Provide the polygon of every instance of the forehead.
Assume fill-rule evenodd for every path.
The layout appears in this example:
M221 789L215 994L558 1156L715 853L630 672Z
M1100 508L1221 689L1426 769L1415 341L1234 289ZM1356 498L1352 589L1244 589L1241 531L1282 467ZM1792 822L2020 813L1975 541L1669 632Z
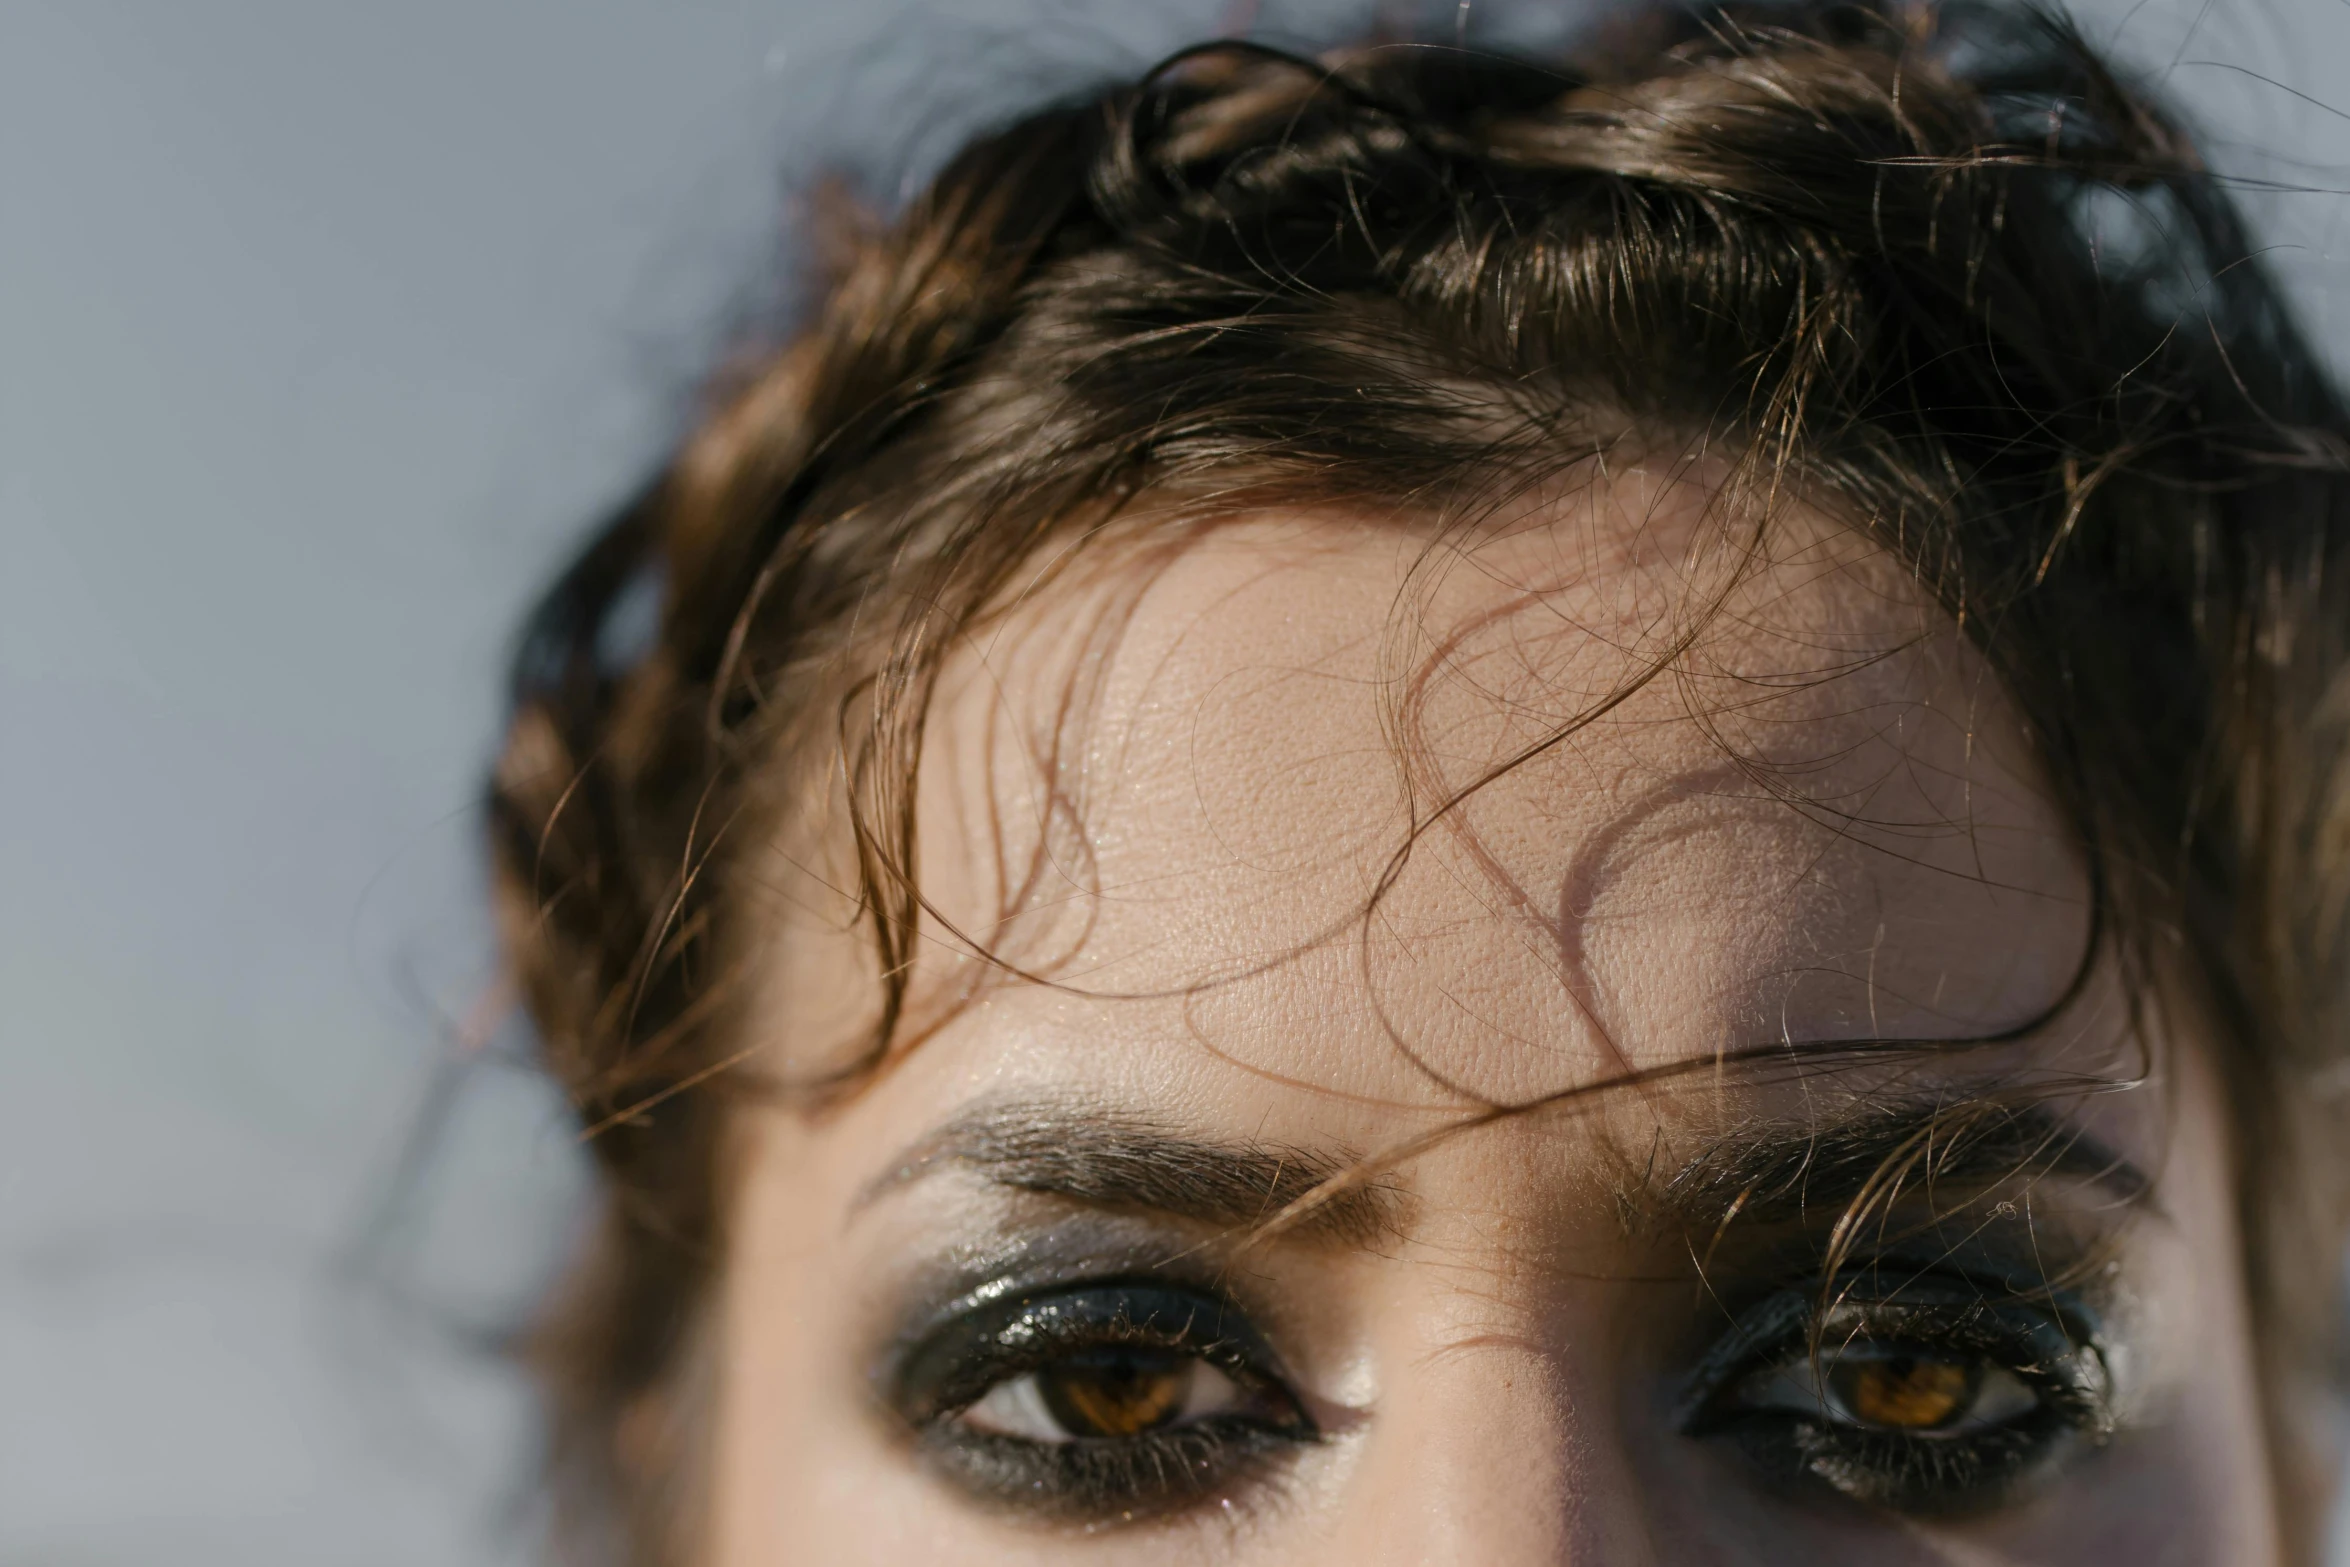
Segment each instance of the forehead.
M1777 1042L1980 1037L2030 1019L2065 989L2087 938L2086 878L2011 711L1953 625L1861 534L1804 511L1757 529L1707 488L1630 469L1448 535L1339 513L1270 513L1118 543L1038 575L951 663L929 726L917 798L921 884L934 916L915 965L916 1016L944 1018L937 1044L1015 1075L1147 1076L1170 1044L1229 1069L1378 1101L1533 1097L1602 1075ZM802 921L782 958L799 996L842 987L846 956Z

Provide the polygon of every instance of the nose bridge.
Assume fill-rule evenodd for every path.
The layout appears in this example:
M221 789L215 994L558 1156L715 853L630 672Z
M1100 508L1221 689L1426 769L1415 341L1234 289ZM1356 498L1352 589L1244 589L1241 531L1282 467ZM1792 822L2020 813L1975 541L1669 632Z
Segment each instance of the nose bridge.
M1454 1563L1477 1567L1645 1567L1655 1559L1646 1542L1641 1503L1600 1379L1576 1365L1572 1350L1527 1336L1486 1334L1446 1345L1420 1357L1383 1392L1347 1507L1344 1550L1333 1558L1364 1567Z

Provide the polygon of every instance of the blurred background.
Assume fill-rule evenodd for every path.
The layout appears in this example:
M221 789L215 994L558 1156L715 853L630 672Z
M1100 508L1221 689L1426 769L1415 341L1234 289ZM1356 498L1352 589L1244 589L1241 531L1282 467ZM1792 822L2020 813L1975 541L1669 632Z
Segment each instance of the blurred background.
M698 376L734 333L787 307L794 190L836 165L884 194L917 179L965 129L1014 103L1219 31L1322 38L1366 6L1159 0L823 5L801 0L10 0L0 7L0 1089L0 1565L18 1567L521 1563L534 1543L529 1402L499 1348L577 1231L580 1169L571 1134L495 1001L471 802L495 735L507 634L533 587L690 419ZM2182 101L2247 196L2312 325L2350 367L2350 5L2341 0L2094 0L2088 29ZM1532 42L1571 29L1590 5L1438 1L1384 11Z

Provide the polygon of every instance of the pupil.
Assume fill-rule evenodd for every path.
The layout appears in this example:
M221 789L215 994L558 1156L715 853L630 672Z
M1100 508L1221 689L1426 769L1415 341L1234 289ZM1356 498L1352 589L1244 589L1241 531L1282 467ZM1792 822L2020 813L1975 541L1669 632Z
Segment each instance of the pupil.
M1950 1360L1909 1355L1888 1355L1847 1362L1836 1367L1831 1377L1840 1400L1851 1414L1869 1424L1900 1430L1930 1430L1950 1423L1971 1405L1981 1367Z
M1128 1437L1168 1424L1181 1413L1196 1363L1188 1357L1151 1350L1100 1350L1069 1356L1035 1373L1045 1406L1064 1430L1079 1437Z

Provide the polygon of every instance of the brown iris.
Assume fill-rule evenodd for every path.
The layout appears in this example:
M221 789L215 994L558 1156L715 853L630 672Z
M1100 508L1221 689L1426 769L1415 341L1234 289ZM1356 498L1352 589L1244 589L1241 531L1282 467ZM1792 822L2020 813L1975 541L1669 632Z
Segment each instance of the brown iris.
M1073 1436L1095 1438L1132 1437L1168 1424L1182 1413L1198 1363L1193 1357L1145 1349L1096 1350L1063 1358L1036 1372L1038 1390L1049 1413Z
M1891 1353L1841 1357L1830 1369L1827 1378L1839 1402L1857 1419L1882 1428L1913 1432L1940 1429L1965 1414L1974 1402L1982 1377L1982 1365L1923 1354Z

